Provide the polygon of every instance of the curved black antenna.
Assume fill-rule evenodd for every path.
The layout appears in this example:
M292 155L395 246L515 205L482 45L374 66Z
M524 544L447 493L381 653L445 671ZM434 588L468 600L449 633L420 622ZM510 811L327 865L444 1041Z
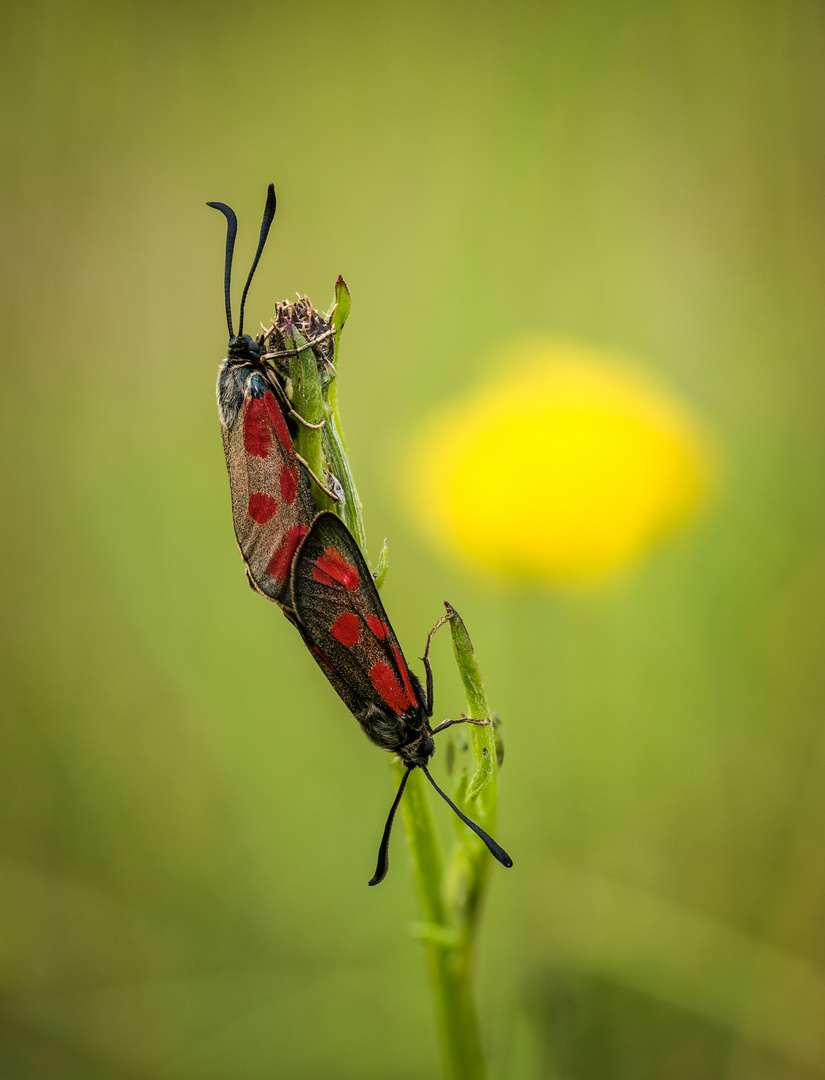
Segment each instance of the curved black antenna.
M226 315L230 341L234 338L231 310L230 288L231 272L234 246L237 230L237 219L233 210L226 204L219 202L207 202L207 206L217 209L224 214L227 220L227 231L225 265L225 279L224 283Z
M261 227L258 247L243 292L240 306L238 336L242 336L243 330L243 321L245 301L252 279L262 253L276 209L276 198L273 184L271 183L268 188L267 197Z
M510 856L483 830L466 816L462 812L436 783L425 766L421 765L420 767L429 781L442 798L447 802L463 822L483 840L492 855L505 867L512 867L513 862Z
M409 766L403 777L389 814L384 831L379 849L377 865L375 873L368 885L373 886L379 884L386 876L389 864L388 853L390 836L395 815L411 771L414 766Z

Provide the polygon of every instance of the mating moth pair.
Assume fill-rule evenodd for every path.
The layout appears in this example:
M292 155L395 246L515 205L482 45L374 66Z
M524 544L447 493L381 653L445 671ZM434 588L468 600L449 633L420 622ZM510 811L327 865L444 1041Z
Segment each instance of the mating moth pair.
M266 353L267 335L254 338L243 334L244 307L250 284L263 250L276 207L274 185L269 186L257 250L241 298L237 336L233 329L229 286L238 220L229 206L219 202L207 203L225 214L227 225L224 289L229 341L228 354L220 368L217 391L222 436L230 482L234 529L251 587L281 607L326 676L372 742L399 757L406 769L386 823L374 875L368 884L377 885L387 874L390 831L411 770L419 767L435 789L504 866L513 866L510 857L487 833L463 814L431 777L426 765L436 749L432 736L455 723L484 721L447 720L432 729L433 685L429 651L433 634L444 619L429 634L424 659L426 690L406 662L361 551L346 525L334 512L317 510L304 463L298 456L292 439L298 424L305 422L293 409L281 376L270 360L284 356L284 351Z

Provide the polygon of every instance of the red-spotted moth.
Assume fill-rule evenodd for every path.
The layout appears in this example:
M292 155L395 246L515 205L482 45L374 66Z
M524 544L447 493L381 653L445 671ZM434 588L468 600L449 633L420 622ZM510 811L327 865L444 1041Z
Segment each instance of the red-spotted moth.
M241 299L237 337L233 330L230 294L231 269L238 220L230 207L217 201L206 204L222 212L227 220L224 289L229 340L228 355L218 371L217 395L222 437L230 482L234 529L251 587L280 605L290 605L290 572L295 552L307 533L316 511L309 484L299 464L286 418L293 413L275 371L262 360L264 336L255 339L243 334L244 303L274 216L276 204L274 187L270 184L261 227L259 243Z
M509 856L483 829L466 817L433 780L426 766L435 751L433 735L456 723L488 721L447 720L432 729L433 685L429 653L433 630L429 635L424 657L427 691L407 665L358 545L344 523L330 511L317 514L311 491L293 444L287 418L298 420L275 371L264 362L264 336L255 339L243 334L244 303L275 212L275 192L270 184L257 249L241 299L237 337L233 330L230 296L231 267L237 227L236 215L225 203L208 203L227 217L224 293L229 340L228 355L220 368L217 390L220 420L230 482L235 532L251 587L279 604L298 630L314 658L371 741L398 756L407 768L388 816L371 885L378 884L387 874L389 843L393 821L411 770L420 767L433 787L506 868L513 865Z
M317 516L294 558L291 581L294 612L284 612L295 624L319 666L372 742L399 757L406 769L388 817L379 850L376 872L368 884L376 885L387 875L389 842L394 817L411 770L419 767L439 794L487 846L494 857L506 867L512 866L512 859L486 832L464 815L435 782L426 767L435 750L433 735L456 723L485 721L446 720L433 729L429 722L433 712L433 684L429 653L433 630L429 635L423 660L426 677L426 690L407 664L380 599L372 576L351 533L335 514L324 511Z

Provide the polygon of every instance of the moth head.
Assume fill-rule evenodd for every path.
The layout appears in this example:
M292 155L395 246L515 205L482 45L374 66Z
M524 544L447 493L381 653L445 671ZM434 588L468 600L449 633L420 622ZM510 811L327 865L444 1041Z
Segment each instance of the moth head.
M419 767L425 765L435 753L435 743L429 731L424 730L414 742L406 745L399 753L402 763L408 767Z
M256 360L260 359L262 348L262 341L254 339L248 335L240 335L230 337L228 349L228 359L235 360Z

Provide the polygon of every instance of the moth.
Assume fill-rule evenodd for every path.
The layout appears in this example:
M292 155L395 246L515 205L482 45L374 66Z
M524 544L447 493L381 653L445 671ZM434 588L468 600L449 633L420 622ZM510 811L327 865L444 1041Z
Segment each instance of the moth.
M373 744L399 756L406 769L385 824L372 885L380 883L388 872L390 831L411 770L417 767L463 822L481 838L495 858L507 868L513 860L482 828L468 818L435 782L426 766L435 751L434 735L457 723L489 723L481 720L446 720L433 729L433 683L429 651L434 629L429 635L423 659L427 691L407 664L358 545L344 523L331 511L317 512L303 462L294 448L291 424L305 423L293 409L278 375L265 359L294 353L264 353L265 335L255 338L243 333L244 306L252 279L262 254L277 205L273 185L269 185L258 245L241 298L237 336L233 328L230 288L237 220L232 208L221 202L208 202L227 219L224 284L225 309L229 336L228 353L219 370L217 394L221 431L230 482L234 530L251 587L283 608L320 667ZM335 332L331 329L313 338L312 345Z
M319 512L294 557L291 582L293 610L284 612L292 620L322 671L373 743L399 757L406 770L388 816L379 849L376 871L368 885L377 885L385 878L389 864L389 842L394 818L411 771L419 767L438 793L469 828L481 838L493 855L504 867L512 867L512 859L487 833L465 815L436 783L426 766L435 751L434 735L459 722L488 723L476 720L446 720L434 728L429 724L433 713L433 683L429 652L434 629L429 635L423 659L427 691L406 662L361 551L345 525L332 511Z
M232 261L238 222L234 211L222 202L206 203L224 214L227 220L224 285L226 317L229 334L228 353L218 372L217 396L222 438L230 483L234 530L251 588L282 606L290 604L290 573L296 550L307 534L316 510L311 490L294 447L288 421L296 418L274 368L263 360L264 336L255 339L243 333L244 307L248 291L262 253L276 209L274 185L269 185L258 246L241 298L237 336L233 329L230 292Z

